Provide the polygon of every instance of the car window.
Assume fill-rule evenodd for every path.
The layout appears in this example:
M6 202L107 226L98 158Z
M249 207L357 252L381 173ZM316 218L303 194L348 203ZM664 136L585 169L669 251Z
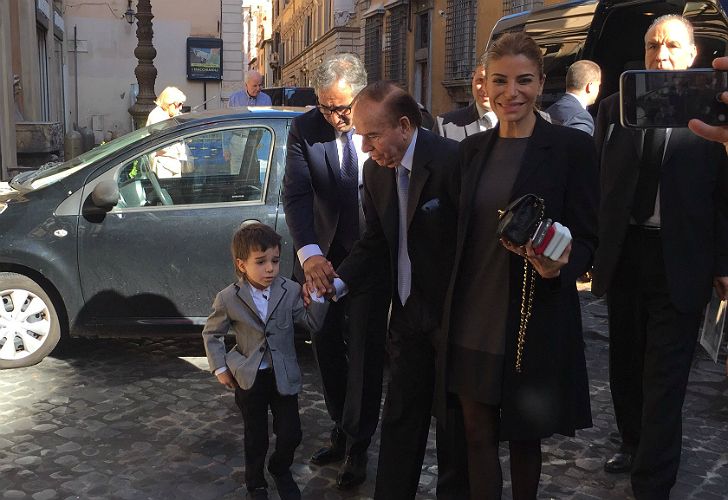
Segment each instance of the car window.
M193 135L162 145L127 162L118 169L117 179L120 195L119 208L136 208L140 207L240 202L263 202L273 143L273 131L265 127L253 126L207 132Z

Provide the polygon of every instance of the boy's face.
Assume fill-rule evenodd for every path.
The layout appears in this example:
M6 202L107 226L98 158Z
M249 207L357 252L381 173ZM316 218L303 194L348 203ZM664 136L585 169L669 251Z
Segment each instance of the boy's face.
M269 248L265 251L259 250L252 250L246 259L235 258L236 264L238 269L254 287L262 290L270 286L279 273L280 261L280 249L278 246Z

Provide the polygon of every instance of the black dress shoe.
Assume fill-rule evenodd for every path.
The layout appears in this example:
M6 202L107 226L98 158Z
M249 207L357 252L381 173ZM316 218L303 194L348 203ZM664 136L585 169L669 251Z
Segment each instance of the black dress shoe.
M347 490L355 487L363 483L366 479L366 472L368 456L366 452L347 456L345 461L340 470L337 480L337 488L341 490Z
M625 451L621 451L614 454L614 456L607 460L604 466L604 470L608 473L625 473L631 471L633 463L633 454Z
M299 488L292 476L291 472L289 471L283 474L278 475L271 473L272 476L276 485L277 490L281 500L301 500L301 493Z
M268 500L267 488L256 488L247 492L246 498L253 500Z
M324 447L316 451L309 460L315 465L321 466L340 461L345 457L345 446L329 446L328 447Z

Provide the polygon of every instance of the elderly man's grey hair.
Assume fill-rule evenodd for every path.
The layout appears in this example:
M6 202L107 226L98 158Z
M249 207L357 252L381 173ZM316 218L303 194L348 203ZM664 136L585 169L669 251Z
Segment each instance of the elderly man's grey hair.
M255 70L251 70L245 73L244 82L248 83L251 79L256 78L262 81L263 77L260 72L259 72Z
M367 84L367 74L364 66L359 57L351 53L338 53L327 56L323 61L316 69L313 75L313 86L317 95L321 91L331 87L336 84L339 80L343 80L350 85L355 97Z
M693 44L695 43L694 36L694 29L692 23L688 19L683 16L676 14L667 14L658 17L651 23L646 32L646 34L648 33L656 26L669 21L677 21L682 23L685 27L688 33L690 43Z

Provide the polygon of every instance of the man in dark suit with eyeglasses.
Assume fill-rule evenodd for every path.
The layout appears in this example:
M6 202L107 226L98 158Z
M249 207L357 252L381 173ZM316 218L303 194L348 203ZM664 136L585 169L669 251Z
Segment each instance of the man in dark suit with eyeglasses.
M322 295L330 290L335 268L345 259L365 228L359 193L362 166L367 157L361 150L361 137L353 134L351 105L357 94L367 83L366 71L358 56L341 52L327 57L315 71L313 83L319 106L293 120L288 137L286 167L283 183L283 196L286 219L297 253L296 277L312 284ZM381 395L387 308L389 303L388 289L382 286L383 279L377 279L377 270L372 269L370 284L331 306L321 331L312 335L314 351L321 376L327 409L334 424L330 442L311 456L312 464L323 465L345 459L336 483L340 489L350 489L366 480L367 450L378 423Z

